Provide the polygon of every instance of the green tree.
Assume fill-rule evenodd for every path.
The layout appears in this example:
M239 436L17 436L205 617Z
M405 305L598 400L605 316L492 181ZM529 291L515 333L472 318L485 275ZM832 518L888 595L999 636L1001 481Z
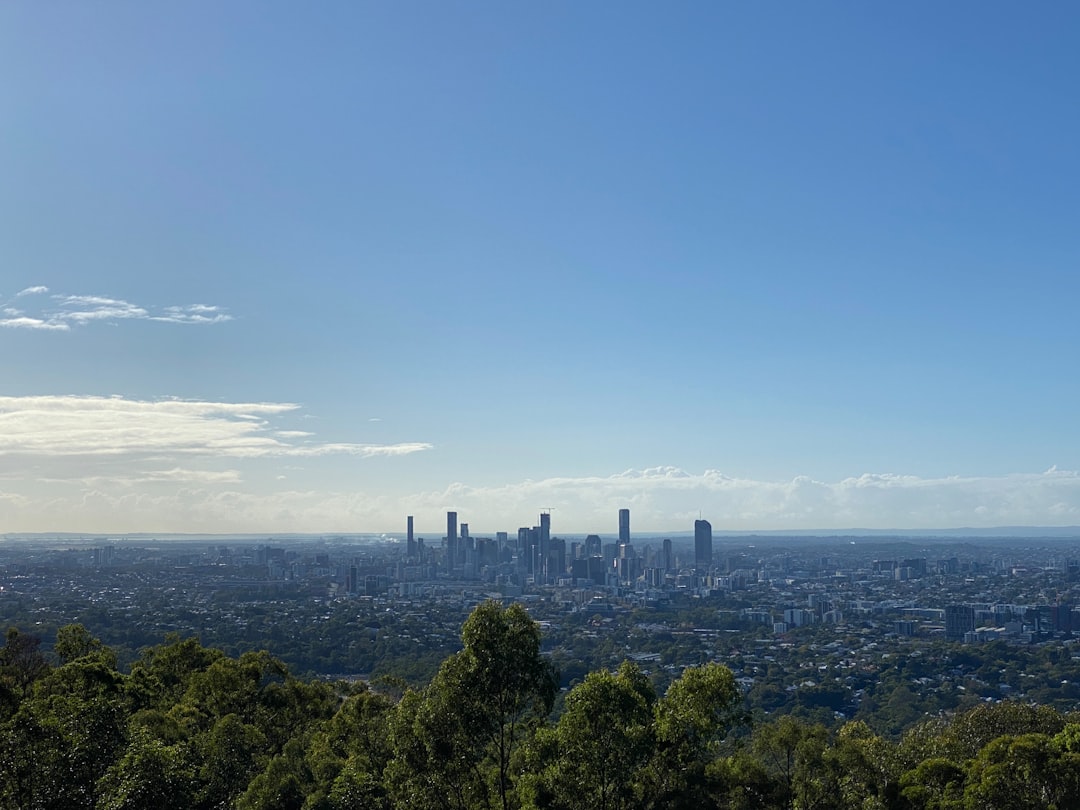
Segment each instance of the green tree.
M115 665L115 655L109 650L84 627L80 624L69 624L58 628L54 650L63 665L85 656L103 654Z
M193 739L192 744L199 770L198 777L197 806L208 808L229 808L247 787L250 781L266 764L266 737L257 727L243 722L234 714L229 714L217 720L212 728Z
M137 732L121 758L106 771L98 786L100 795L96 807L100 810L142 810L153 807L157 810L186 810L191 807L195 789L195 774L190 761L189 751L183 743L168 745L146 732Z
M311 776L307 769L300 741L292 741L283 752L270 760L265 769L254 778L235 804L236 810L301 810L312 783Z
M962 767L946 759L940 758L932 758L923 761L914 769L905 773L900 780L900 794L913 810L963 810L963 793L966 774Z
M751 750L781 787L786 806L800 810L827 807L838 799L838 789L831 778L834 774L825 766L824 758L827 736L825 729L819 725L809 725L791 716L782 716L775 721L756 728L752 737Z
M476 703L481 710L470 713L496 765L499 798L503 810L509 808L513 788L509 772L511 759L522 735L522 724L547 715L553 705L558 679L550 664L540 656L540 628L519 603L504 609L495 601L488 601L477 607L464 624L462 634L464 649L458 656L465 663L459 678L450 679L465 690L457 697Z
M394 704L387 698L364 687L360 691L348 697L334 716L314 736L307 754L311 770L317 786L315 792L325 797L333 810L357 807L373 808L385 805L388 801L382 782L383 773L392 754L387 724Z
M511 806L515 793L510 764L528 726L550 712L558 681L549 663L540 656L540 629L520 604L504 608L490 600L476 607L461 629L464 650L446 659L422 696L402 698L395 734L395 762L392 772L399 789L407 789L409 802L421 806L465 806L490 804L489 791L493 791L499 806L505 810ZM421 767L428 775L420 780L409 772Z
M1077 755L1065 753L1045 734L1030 733L1016 736L1002 736L986 745L969 767L967 787L965 791L965 807L980 810L1053 810L1080 806L1080 785L1077 778Z
M55 781L62 784L62 792L73 799L78 806L91 806L94 800L95 785L105 767L112 762L126 744L128 718L132 707L125 690L125 678L114 666L115 658L109 649L77 659L52 670L35 684L32 698L24 700L22 708L40 726L57 730L60 736L59 758L47 760L56 762L63 771L55 776Z
M656 703L654 712L656 743L650 765L642 774L644 797L648 804L658 807L682 807L705 802L708 794L707 764L718 755L720 742L733 724L743 719L740 710L741 696L730 670L722 665L710 663L686 669L669 687L663 698Z
M196 673L204 671L216 661L225 657L221 650L204 647L196 637L182 639L177 633L169 633L164 644L144 649L139 660L133 664L126 688L139 707L159 707L168 709L177 703L188 688L191 677Z
M649 759L654 747L653 711L655 695L649 682L635 665L625 662L616 673L601 671L589 673L567 696L565 710L553 731L540 735L536 745L546 749L547 765L537 784L530 786L529 804L580 810L618 810L632 806L634 798L634 777Z
M40 649L41 643L40 637L19 632L17 628L12 627L7 630L5 647L0 648L0 681L14 688L19 695L24 694L32 683L49 671L49 665Z

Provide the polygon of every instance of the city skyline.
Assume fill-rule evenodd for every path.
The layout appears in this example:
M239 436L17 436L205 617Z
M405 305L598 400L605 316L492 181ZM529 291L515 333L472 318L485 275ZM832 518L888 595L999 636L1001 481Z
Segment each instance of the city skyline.
M1072 40L1080 9L1060 2L1024 10L1001 3L865 8L833 3L775 8L731 5L475 6L335 4L303 9L282 4L49 6L16 2L0 7L0 91L10 123L0 138L0 350L0 532L401 533L405 514L431 534L450 510L474 518L473 532L517 527L545 508L568 532L607 532L618 509L632 509L635 533L673 532L704 515L718 532L1080 525L1080 433L1075 427L1080 240L1074 224L1080 205L1080 115L1071 102L1080 56Z

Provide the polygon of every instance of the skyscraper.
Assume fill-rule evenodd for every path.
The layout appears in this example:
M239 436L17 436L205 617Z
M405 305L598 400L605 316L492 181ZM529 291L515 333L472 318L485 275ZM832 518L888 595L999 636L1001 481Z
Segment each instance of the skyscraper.
M585 557L595 557L602 556L603 552L602 540L600 536L594 534L590 534L585 539Z
M630 543L630 512L629 508L619 509L619 543Z
M448 568L453 568L457 561L458 532L457 525L457 512L448 510L447 515L446 552L446 563Z
M414 517L410 515L411 516L407 516L407 558L411 559L417 557L417 551L414 536Z
M550 512L545 511L540 513L539 528L539 535L537 553L538 564L536 572L545 576L550 573L547 569L549 560L548 558L551 545L550 531L551 519Z
M708 521L699 519L695 521L695 567L704 570L712 567L712 529L711 525Z

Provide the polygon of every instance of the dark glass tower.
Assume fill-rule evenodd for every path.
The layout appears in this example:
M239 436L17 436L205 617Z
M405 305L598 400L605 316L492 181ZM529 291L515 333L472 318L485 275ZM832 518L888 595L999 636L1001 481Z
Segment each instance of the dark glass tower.
M704 570L711 568L712 564L712 526L707 520L695 520L694 532L695 536L695 567Z
M457 562L458 535L457 522L457 512L448 510L447 515L446 554L447 569L452 569Z

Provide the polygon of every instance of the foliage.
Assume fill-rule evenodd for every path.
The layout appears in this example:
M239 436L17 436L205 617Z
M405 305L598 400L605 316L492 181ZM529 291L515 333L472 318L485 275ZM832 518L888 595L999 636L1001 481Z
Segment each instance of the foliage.
M116 652L77 624L58 628L51 663L38 637L10 629L0 652L0 808L192 808L196 810L336 810L410 808L417 810L650 810L703 807L785 810L1046 810L1080 806L1080 722L1056 708L1009 701L979 701L970 709L926 716L895 739L867 720L816 722L817 712L833 713L842 694L834 679L795 689L794 713L771 712L748 729L746 703L731 669L713 661L652 676L631 662L588 670L556 701L558 677L543 650L539 628L522 606L487 602L475 609L461 629L460 648L444 658L427 686L411 689L391 677L369 684L296 678L282 661L265 651L234 655L176 635L142 651L127 674L118 668ZM933 669L916 659L885 671L879 692L888 707ZM993 662L981 651L964 652L965 664L1008 674L1016 656L1006 650ZM1071 656L1044 654L1047 672L1071 665ZM900 714L885 712L889 730Z

